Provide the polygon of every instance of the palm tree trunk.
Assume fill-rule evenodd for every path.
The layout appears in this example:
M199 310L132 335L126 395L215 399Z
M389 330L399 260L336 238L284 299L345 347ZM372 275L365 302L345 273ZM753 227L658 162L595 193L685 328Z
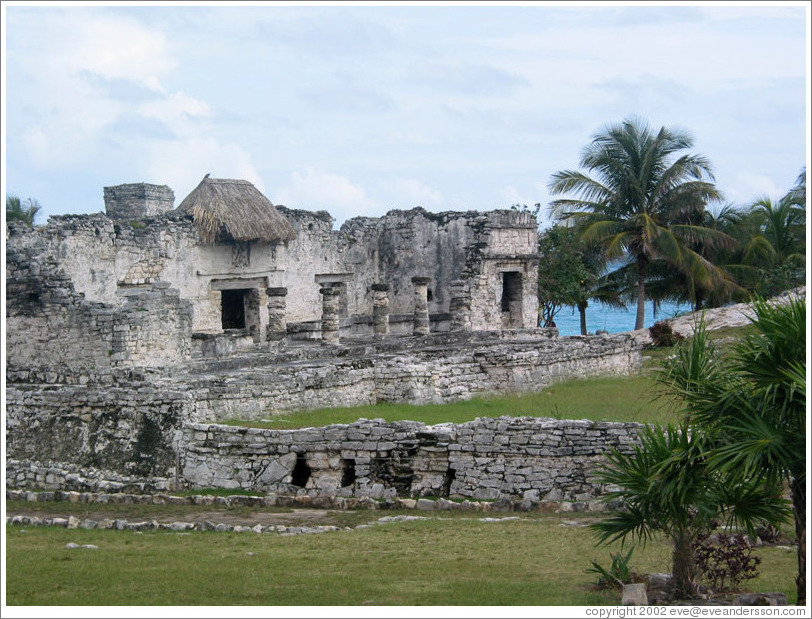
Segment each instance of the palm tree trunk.
M635 330L642 329L644 324L645 310L645 261L643 257L639 257L637 260L637 311L635 325Z
M587 335L586 316L586 312L587 302L579 302L578 307L580 319L580 323L581 335Z
M806 604L806 550L805 546L806 538L806 488L803 480L799 480L795 475L791 480L791 493L795 523L796 534L798 546L797 552L798 558L798 575L796 579L797 593L798 598L797 605L801 606Z
M680 599L686 599L691 598L696 594L696 589L694 580L695 572L695 567L691 545L692 537L687 531L677 531L672 536L673 545L672 558L672 568L671 583L673 591L676 597Z

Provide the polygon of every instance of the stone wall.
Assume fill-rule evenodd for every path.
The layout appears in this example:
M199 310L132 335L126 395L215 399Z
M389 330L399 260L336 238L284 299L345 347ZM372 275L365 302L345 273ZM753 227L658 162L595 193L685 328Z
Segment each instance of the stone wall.
M54 385L8 384L6 391L6 454L9 459L52 462L112 471L119 475L136 475L144 477L166 477L174 474L179 430L188 419L190 396L181 389L161 388L142 380L105 385Z
M167 186L161 186L145 183L133 183L104 188L104 199L107 216L116 219L141 219L145 217L152 217L172 210L174 203L174 192Z
M126 475L108 470L61 462L6 459L6 484L7 492L21 492L28 490L58 491L68 493L98 493L102 495L113 493L131 495L142 495L165 492L176 489L180 486L179 479L174 476L170 478L154 476L147 477ZM78 502L81 497L75 496L65 499ZM37 500L54 500L40 495Z
M215 425L192 424L183 429L183 479L193 487L217 487L309 496L364 496L380 498L433 496L481 499L520 498L536 501L590 501L606 490L591 478L592 469L612 447L629 452L638 441L639 424L505 417L497 419L478 419L469 423L429 426L415 422L392 422L360 420L354 424L278 431Z
M179 292L160 280L147 284L117 287L114 304L90 301L78 291L58 258L58 244L18 226L7 226L7 237L18 242L7 243L6 263L7 287L6 318L6 376L10 382L84 383L102 380L116 369L135 367L164 367L179 363L188 358L191 351L192 305L180 298ZM93 255L87 257L87 268L91 268Z
M600 375L626 375L638 370L641 362L639 345L630 337L625 335L562 338L540 337L538 332L523 332L526 339L504 340L497 334L463 343L452 335L437 334L422 342L422 338L410 338L413 348L397 343L337 348L330 358L324 350L317 359L295 354L277 355L273 364L256 359L253 365L226 372L211 364L203 363L189 366L183 379L187 389L195 393L195 419L211 422L233 419L257 420L282 413L311 409L375 404L383 402L418 404L451 402L484 394L538 391L560 380Z
M298 238L286 244L260 243L202 245L191 218L175 211L149 210L150 200L145 198L143 213L126 206L137 199L109 198L123 210L110 210L115 219L103 214L51 217L46 227L7 226L7 260L20 268L9 272L9 280L21 278L31 286L68 288L87 302L114 307L121 303L119 289L165 281L194 306L192 331L214 334L223 332L221 302L223 290L246 289L256 291L257 341L262 341L269 320L267 288L286 288L285 319L294 331L296 324L322 320L321 286L334 282L340 289L339 316L342 320L341 336L370 334L374 285L388 285L388 314L408 320L414 313L414 277L428 277L427 304L433 330L448 330L453 289L460 282L465 282L464 302L470 308L466 330L536 327L537 223L529 214L510 211L429 213L420 208L409 211L391 211L382 218L353 218L336 231L328 214L279 208L296 230ZM508 323L504 318L504 272L521 274L516 292L519 309ZM131 186L106 189L120 193ZM11 303L18 301L12 286Z
M635 370L640 362L640 351L633 339L625 335L576 338L539 338L537 332L510 332L506 334L467 334L471 340L462 345L463 334L440 334L351 347L302 346L277 355L260 352L216 360L191 361L168 368L117 369L101 375L60 374L52 368L10 368L7 374L6 403L7 451L9 458L67 462L110 469L123 474L149 469L152 474L165 476L177 457L175 431L187 422L214 422L232 419L257 420L292 411L383 402L405 402L416 404L453 401L491 393L537 391L564 378L602 374L625 374Z
M8 489L36 489L56 491L145 494L183 488L218 488L253 491L259 494L295 497L388 499L424 497L481 500L508 499L534 505L540 502L590 503L608 490L593 479L592 470L612 447L628 453L638 444L639 424L524 417L480 418L467 423L430 425L410 421L390 422L362 419L352 424L290 430L268 430L210 424L185 424L175 440L176 460L159 473L145 474L146 469L130 467L127 473L99 466L29 458L8 457L5 480Z
M428 311L433 315L448 314L451 304L452 283L458 280L469 281L468 292L476 304L470 329L502 329L502 270L523 272L522 318L512 328L535 328L537 319L537 222L530 214L513 211L430 213L421 208L406 211L394 210L379 218L358 217L346 221L337 232L332 229L332 218L325 212L314 213L277 206L278 211L287 217L297 232L297 238L289 243L283 285L297 293L288 295L289 322L305 322L319 319L312 309L320 307L319 287L313 283L319 278L348 279L342 287L342 317L370 316L373 304L373 285L386 284L389 288L389 311L391 315L411 315L414 307L412 277L429 277Z

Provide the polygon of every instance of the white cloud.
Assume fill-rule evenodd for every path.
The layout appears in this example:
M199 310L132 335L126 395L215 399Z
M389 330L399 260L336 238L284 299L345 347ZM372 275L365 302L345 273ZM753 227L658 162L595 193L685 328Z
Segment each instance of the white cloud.
M79 67L109 78L124 78L157 87L157 76L165 75L173 69L175 64L168 55L166 37L162 32L151 29L132 19L110 16L96 17L91 14L82 13L61 33L65 38L58 42L65 51L60 60L68 68Z
M773 180L765 175L745 171L737 173L731 187L726 193L726 197L736 203L746 202L752 202L762 197L777 199L781 197L786 191L781 189Z
M430 210L434 207L442 206L443 201L443 197L441 192L426 185L415 179L398 179L388 185L388 187L391 193L395 194L395 200L393 204L399 207L408 208L412 208L416 206L423 206Z
M371 214L375 209L375 203L366 194L364 189L343 176L307 167L303 172L297 171L293 173L289 184L273 191L270 198L273 203L306 210L326 210L340 223L349 218Z
M124 115L131 114L135 105L143 101L145 91L159 96L163 89L160 80L173 69L174 63L168 55L166 37L135 20L88 10L29 9L9 10L11 36L6 49L15 58L9 74L24 76L25 88L18 92L8 110L12 139L16 138L26 154L37 167L44 168L66 165L85 165L90 160L105 156L99 142L107 137L104 130ZM16 21L27 15L26 10L34 12L38 18L34 30L30 21L22 20L20 30L15 30ZM121 96L127 84L138 85L129 92L141 91L133 101Z
M145 103L140 106L140 111L143 116L154 118L168 125L179 135L195 135L199 127L197 122L211 117L211 107L203 101L189 96L182 92L177 92L156 100Z
M249 154L236 144L222 143L213 138L201 139L190 139L155 143L150 147L146 165L143 171L146 177L139 180L160 184L167 184L174 190L177 204L197 186L207 172L214 178L232 178L251 181L263 194L265 189L262 179Z

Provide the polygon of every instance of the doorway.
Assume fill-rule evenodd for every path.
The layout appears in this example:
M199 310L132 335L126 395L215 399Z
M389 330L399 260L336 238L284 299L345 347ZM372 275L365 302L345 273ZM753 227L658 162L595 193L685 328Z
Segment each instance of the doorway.
M523 326L522 315L522 292L523 284L521 272L511 272L502 272L502 289L501 306L503 327L508 328L519 328Z
M238 329L246 329L246 302L250 289L221 290L222 299L221 310L223 330Z

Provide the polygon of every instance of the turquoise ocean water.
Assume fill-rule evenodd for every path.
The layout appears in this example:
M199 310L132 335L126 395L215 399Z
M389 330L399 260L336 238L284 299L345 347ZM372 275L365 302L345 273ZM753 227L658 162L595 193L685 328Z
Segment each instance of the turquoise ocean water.
M620 310L606 306L600 303L591 303L586 309L587 329L590 334L594 334L598 330L604 330L610 333L618 333L633 330L636 316L636 306L627 310ZM565 307L556 314L555 320L560 336L580 335L580 317L576 308ZM690 306L682 304L663 303L655 316L651 303L647 303L644 327L648 328L657 321L667 319L690 311Z

